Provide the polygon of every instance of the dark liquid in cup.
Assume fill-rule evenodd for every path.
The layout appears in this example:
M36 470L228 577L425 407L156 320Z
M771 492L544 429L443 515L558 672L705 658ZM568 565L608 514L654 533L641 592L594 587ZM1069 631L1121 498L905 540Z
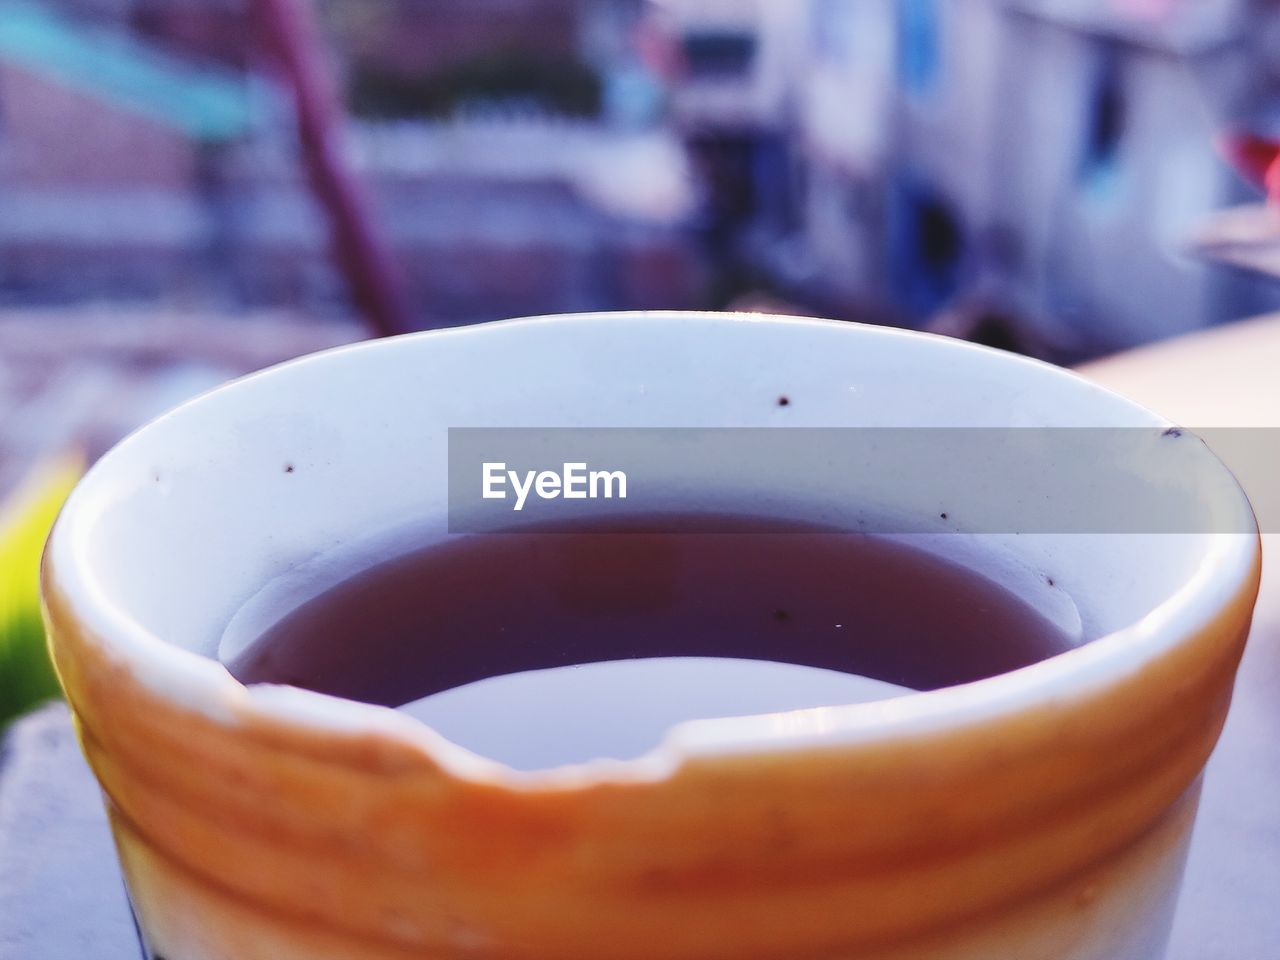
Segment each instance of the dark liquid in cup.
M495 676L612 661L642 669L636 658L719 658L799 665L925 690L977 680L1037 662L1079 643L1041 613L1035 604L976 572L898 541L782 521L706 516L637 519L636 529L686 532L637 532L585 522L572 531L481 534L405 548L377 565L351 570L348 578L285 613L226 664L240 681L288 684L369 703L398 707ZM716 664L703 661L699 682L709 689L717 684ZM761 674L729 673L726 659L724 683L759 682ZM660 680L651 697L666 697Z

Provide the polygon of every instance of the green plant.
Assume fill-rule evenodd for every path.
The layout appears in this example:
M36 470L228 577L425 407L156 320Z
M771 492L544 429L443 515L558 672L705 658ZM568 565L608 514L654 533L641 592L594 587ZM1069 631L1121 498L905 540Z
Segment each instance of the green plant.
M47 650L39 600L39 568L43 545L57 513L82 470L80 457L63 456L40 466L5 504L0 505L0 727L37 703L57 695L59 688Z

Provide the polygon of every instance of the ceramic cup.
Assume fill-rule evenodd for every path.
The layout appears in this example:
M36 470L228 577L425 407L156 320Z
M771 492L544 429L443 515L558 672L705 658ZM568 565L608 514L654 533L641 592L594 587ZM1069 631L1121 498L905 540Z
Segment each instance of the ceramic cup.
M839 323L739 315L635 314L543 318L436 332L343 348L270 369L196 399L128 438L94 467L66 504L46 551L42 582L53 653L87 756L102 786L133 904L151 953L167 960L757 960L1156 960L1164 949L1202 770L1222 726L1256 593L1261 557L1248 506L1235 482L1193 436L1178 442L1180 462L1197 477L1197 504L1239 521L1224 533L992 536L1027 568L1051 570L1099 639L1035 665L971 684L873 702L679 724L642 758L519 772L465 750L405 714L283 686L241 686L213 657L227 622L258 589L332 546L410 518L444 527L446 429L451 426L742 427L889 425L1159 426L1157 417L1060 369L942 338ZM1100 463L1045 463L1086 483ZM503 725L500 710L476 722Z

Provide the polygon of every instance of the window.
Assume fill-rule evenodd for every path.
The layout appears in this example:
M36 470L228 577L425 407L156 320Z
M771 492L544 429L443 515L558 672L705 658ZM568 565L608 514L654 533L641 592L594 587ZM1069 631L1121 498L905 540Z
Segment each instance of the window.
M723 78L728 79L744 77L751 69L755 58L757 43L755 37L747 33L723 31L699 31L686 34L683 41L684 56L691 76L702 78Z

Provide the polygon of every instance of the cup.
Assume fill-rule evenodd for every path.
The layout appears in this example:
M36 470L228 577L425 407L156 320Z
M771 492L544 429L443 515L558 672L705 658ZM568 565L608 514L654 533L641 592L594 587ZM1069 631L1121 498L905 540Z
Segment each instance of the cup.
M284 686L241 686L214 658L225 625L255 592L328 547L409 519L446 528L448 427L1168 426L1148 411L1057 368L957 341L854 324L745 315L647 313L536 318L398 338L331 350L253 375L186 404L125 440L91 470L66 504L45 550L43 592L53 654L87 757L100 781L132 902L150 954L170 960L713 960L1156 960L1164 950L1204 765L1222 727L1256 595L1261 557L1247 502L1230 475L1193 436L1178 439L1175 458L1196 481L1195 508L1233 519L1222 532L993 534L997 548L1054 571L1099 639L1028 667L969 684L874 702L678 724L644 757L522 773L466 751L403 713ZM1043 468L1088 483L1105 465L1074 458L1055 464L1049 450ZM830 479L833 497L855 496Z

